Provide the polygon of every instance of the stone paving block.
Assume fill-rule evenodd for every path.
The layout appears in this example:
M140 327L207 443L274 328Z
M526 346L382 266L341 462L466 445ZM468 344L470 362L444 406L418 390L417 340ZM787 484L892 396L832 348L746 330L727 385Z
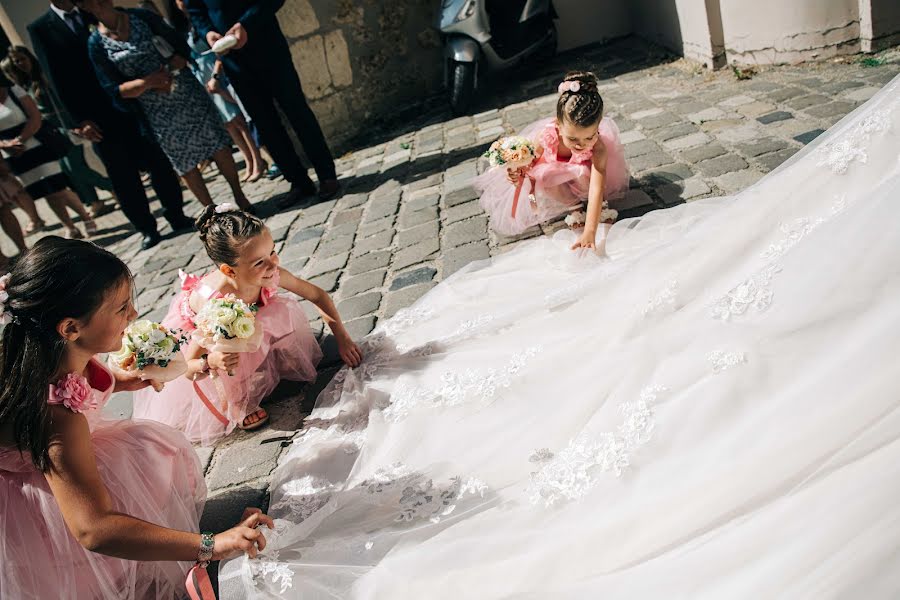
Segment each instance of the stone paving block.
M339 225L347 223L359 223L361 219L363 211L362 207L352 209L343 211L337 213L332 220L332 225Z
M734 143L744 142L757 139L762 135L759 129L749 124L730 129L726 129L716 132L716 137L723 141Z
M432 267L422 267L396 275L392 281L389 290L393 291L414 285L425 283L432 281L437 271Z
M340 295L344 298L349 298L372 289L381 287L383 285L386 273L386 269L381 269L343 279L339 288Z
M381 293L376 291L362 294L340 301L337 305L338 312L341 316L342 320L350 320L367 315L376 311L381 303Z
M624 148L626 160L655 151L660 151L663 149L655 142L648 139L645 139L631 143L625 144Z
M456 221L464 220L477 215L483 214L483 209L478 201L472 201L467 203L453 206L441 211L440 216L445 226Z
M798 149L794 148L787 148L782 150L756 157L756 160L762 167L765 172L771 171L780 165L789 158L795 154Z
M338 201L336 206L336 210L345 211L364 205L368 200L368 194L360 193L344 194Z
M470 184L471 180L466 186L452 191L446 192L443 197L443 204L448 207L450 207L470 201L478 197L476 193Z
M340 274L340 270L335 270L328 273L314 277L308 280L311 283L321 288L326 292L331 293L337 288L337 284Z
M351 235L344 235L335 237L330 235L327 238L323 238L316 250L316 258L322 258L341 253L348 252L353 246L354 237Z
M787 143L782 140L773 138L764 138L745 143L736 144L737 149L746 156L753 157L787 148Z
M798 135L793 137L793 139L805 145L809 143L813 140L820 135L826 131L822 129L815 129Z
M709 143L711 139L706 133L700 132L696 132L682 137L676 138L663 142L664 147L669 150L679 150L689 148L703 144Z
M646 192L640 189L631 189L627 191L624 197L610 200L610 206L615 209L621 211L626 211L646 205L653 204L652 200Z
M350 275L355 275L386 267L390 262L392 254L391 250L386 250L378 252L372 252L359 257L353 258L347 266L346 273Z
M682 115L687 115L701 112L712 107L707 102L692 100L682 102L674 102L670 107L672 111Z
M396 198L385 198L370 201L368 208L364 217L364 223L371 223L396 214L399 207L399 192Z
M221 489L252 481L269 475L276 465L277 459L283 449L279 443L264 443L266 434L262 434L237 440L227 447L218 449L207 475L208 487L213 490ZM269 437L273 437L270 432Z
M790 99L804 94L805 90L795 87L781 87L781 88L770 91L765 95L774 102L784 102Z
M383 305L383 314L384 318L388 318L394 315L399 310L407 307L411 305L432 288L436 284L432 282L408 287L392 292L386 293Z
M664 109L657 107L653 106L652 103L646 103L654 107L633 112L629 114L629 118L637 121L664 113Z
M692 114L686 115L691 122L698 124L708 121L712 121L727 118L727 113L720 108L716 107L712 107Z
M802 110L814 106L824 104L830 101L832 99L827 96L819 94L809 94L789 100L786 104L796 110Z
M859 88L841 95L842 98L851 102L858 103L864 102L870 99L874 94L878 92L880 88L869 86Z
M390 247L394 236L394 229L387 229L367 237L357 238L355 242L351 253L353 257L361 256L370 252L383 250Z
M756 99L750 96L742 94L739 94L728 98L717 103L719 106L727 108L733 108L749 104L756 102Z
M361 224L358 230L358 237L361 238L369 237L378 233L392 228L394 224L394 216L390 216L370 223Z
M862 87L865 85L863 82L850 80L851 81L840 81L824 84L819 89L821 92L829 94L835 94L843 91Z
M420 242L397 251L394 256L392 267L396 270L420 263L430 258L439 251L440 245L439 241L436 237L423 240Z
M377 319L373 316L366 316L349 321L344 323L345 328L353 340L359 341L371 332L375 327Z
M319 243L319 239L312 239L307 241L299 243L292 243L288 242L279 252L280 259L284 262L292 262L296 260L309 258L314 252Z
M621 143L626 145L634 142L647 139L645 135L641 131L637 130L632 130L621 133L620 138Z
M738 113L747 118L755 118L768 113L775 111L776 107L774 104L760 101L757 101L752 103L738 106L735 109Z
M402 212L398 220L398 230L404 230L438 219L438 210L436 206L432 206L418 211Z
M439 227L438 221L434 220L400 232L397 234L396 245L397 248L404 248L421 242L430 239L438 239Z
M700 130L693 124L683 122L671 126L654 130L650 133L651 137L662 142L672 139L685 136Z
M646 130L652 130L667 126L681 122L681 118L677 115L670 112L665 112L639 120L639 124Z
M325 230L324 227L312 227L300 230L293 234L289 241L290 244L296 244L312 240L317 240L321 238Z
M689 165L682 163L675 163L647 171L642 174L639 180L639 184L654 186L663 183L668 183L675 182L690 178L694 176L694 171Z
M745 169L745 170L727 173L713 180L716 185L725 193L732 194L740 192L758 181L764 175L762 172L752 169Z
M480 241L474 243L442 251L439 260L442 275L444 279L471 262L486 259L490 257L490 252L489 247L485 241Z
M263 482L258 482L254 484L223 490L216 490L210 486L210 493L207 498L200 524L200 531L223 531L233 526L238 522L246 506L266 509L267 483ZM279 445L269 443L270 446L274 445L281 449Z
M347 260L349 256L349 252L342 252L334 255L322 258L314 257L308 265L304 269L304 277L308 279L320 275L342 268L347 264Z
M717 157L726 153L727 151L724 147L717 143L710 143L682 151L681 158L690 163L695 163Z
M836 101L831 103L809 108L805 112L810 115L821 118L836 116L843 116L849 113L855 108L855 104L843 101Z
M756 121L762 124L769 124L777 122L794 118L793 114L785 111L775 111L777 112L770 113L757 118Z
M656 188L655 191L662 201L669 205L677 204L683 201L707 194L711 192L711 188L699 177L695 177L678 183L665 184Z
M663 152L653 152L628 161L628 164L632 172L639 172L648 169L660 166L674 162L674 159L669 155Z
M477 217L471 219L454 223L445 227L441 234L441 244L445 249L463 245L486 237L487 217Z
M747 162L742 158L735 154L725 154L725 155L698 163L697 167L705 176L716 177L730 172L739 171L747 168Z

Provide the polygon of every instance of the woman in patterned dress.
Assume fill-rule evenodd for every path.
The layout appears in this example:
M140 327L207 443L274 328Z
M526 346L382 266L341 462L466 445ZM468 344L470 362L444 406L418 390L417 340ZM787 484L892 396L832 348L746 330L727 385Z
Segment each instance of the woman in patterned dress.
M99 23L88 42L89 52L101 84L110 94L118 105L137 112L146 128L152 131L156 140L190 190L205 207L213 202L197 165L208 158L214 160L231 187L236 203L245 210L251 210L249 201L241 190L239 176L231 152L230 143L217 112L205 89L198 83L186 65L190 51L184 42L162 18L149 11L138 9L117 9L111 0L80 0L75 4L96 17Z

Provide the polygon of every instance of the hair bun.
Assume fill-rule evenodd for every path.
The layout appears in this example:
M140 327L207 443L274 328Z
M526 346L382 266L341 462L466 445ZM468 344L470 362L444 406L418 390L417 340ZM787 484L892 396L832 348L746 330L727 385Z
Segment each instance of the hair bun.
M572 71L567 73L563 81L577 81L585 91L596 91L599 85L599 78L594 73L587 71Z
M204 211L195 219L195 226L199 233L201 240L205 241L209 229L216 214L215 209L215 204L210 205L205 207Z

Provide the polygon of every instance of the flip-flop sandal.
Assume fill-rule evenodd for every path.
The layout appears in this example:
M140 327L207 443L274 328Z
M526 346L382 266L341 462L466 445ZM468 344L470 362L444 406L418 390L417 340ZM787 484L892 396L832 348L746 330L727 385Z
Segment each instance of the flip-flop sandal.
M270 418L269 414L266 411L266 416L258 420L257 422L245 425L244 423L250 415L247 415L244 420L241 424L236 426L239 429L245 431L253 431L258 429L262 427L267 424ZM260 409L251 414L251 415L259 413L261 409Z

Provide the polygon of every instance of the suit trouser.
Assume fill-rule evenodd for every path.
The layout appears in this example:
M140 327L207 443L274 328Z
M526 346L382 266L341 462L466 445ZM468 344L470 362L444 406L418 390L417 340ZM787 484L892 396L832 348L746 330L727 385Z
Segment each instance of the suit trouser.
M179 180L169 160L157 145L137 134L130 136L111 135L105 128L103 140L95 145L99 156L106 167L107 172L124 214L137 230L145 234L153 234L157 232L156 221L149 208L149 202L141 180L141 170L149 171L152 186L162 205L164 218L170 222L176 222L184 217L182 192Z
M225 62L226 71L244 106L258 129L263 142L285 176L290 182L306 188L314 189L305 167L297 153L275 107L276 102L296 134L315 170L320 181L336 178L334 161L316 117L306 100L285 39L280 35L263 46L255 45L251 53L246 49L227 55Z

